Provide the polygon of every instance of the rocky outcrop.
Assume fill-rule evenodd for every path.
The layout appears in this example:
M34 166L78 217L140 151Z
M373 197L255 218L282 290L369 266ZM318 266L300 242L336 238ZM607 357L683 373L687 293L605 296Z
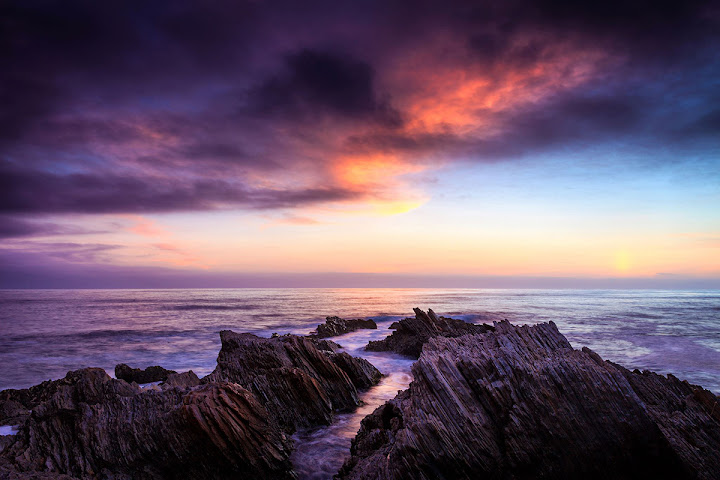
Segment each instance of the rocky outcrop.
M195 478L209 479L239 477L274 479L294 478L289 460L291 443L254 395L239 385L223 383L205 385L191 389L183 388L168 388L164 391L145 391L134 385L110 378L103 370L90 368L69 373L63 380L47 382L32 392L22 391L2 392L6 402L33 399L32 411L20 426L18 432L0 454L0 470L3 478L64 478L62 474L81 479L100 478L124 479Z
M285 430L291 433L300 428L329 424L332 420L334 412L350 411L359 405L358 388L365 388L378 382L381 373L365 360L352 357L346 353L337 353L319 349L312 339L293 335L285 335L272 338L263 338L250 334L240 334L230 331L221 331L222 346L215 371L203 379L203 383L230 382L237 383L252 391Z
M191 369L190 371L181 373L174 373L169 375L166 381L165 381L160 385L163 390L170 388L187 388L194 387L200 385L201 381Z
M138 368L132 368L125 364L118 364L115 368L115 375L117 379L124 380L130 383L134 382L139 384L143 384L168 380L167 379L169 375L178 373L172 370L168 370L160 366L150 366L143 370Z
M352 332L361 329L377 329L377 324L371 319L356 319L348 320L335 316L326 317L326 323L318 325L318 326L314 335L318 338L325 338L337 336Z
M117 379L110 378L104 370L91 368L68 373L64 379L46 382L28 389L0 391L0 425L17 425L17 434L0 437L0 478L150 479L165 478L238 478L279 479L295 477L289 459L292 443L287 434L298 428L330 423L335 412L351 410L359 404L358 390L379 382L380 374L369 362L339 351L340 347L332 341L285 335L270 339L225 331L220 334L223 345L216 370L202 381L191 371L179 374L156 366L141 370L119 365L116 369ZM143 389L138 384L165 379L159 386Z
M426 313L418 308L414 308L415 316L393 323L390 328L396 330L391 335L382 340L369 342L366 349L372 351L390 351L416 358L420 356L423 345L431 338L440 336L445 337L457 337L473 333L477 334L492 331L494 327L485 324L477 325L455 319L438 316L431 310Z
M632 372L604 360L588 349L574 350L552 322L531 327L516 327L502 321L493 332L450 338L439 336L428 341L412 370L414 379L409 388L365 418L352 446L352 455L337 477L344 479L464 479L468 478L517 479L543 478L630 479L639 478L720 479L720 421L714 410L718 399L711 393L670 376L666 377L647 372Z
M306 338L309 338L318 349L328 352L333 353L337 353L341 351L343 347L337 343L327 339L318 339L315 337L310 336Z

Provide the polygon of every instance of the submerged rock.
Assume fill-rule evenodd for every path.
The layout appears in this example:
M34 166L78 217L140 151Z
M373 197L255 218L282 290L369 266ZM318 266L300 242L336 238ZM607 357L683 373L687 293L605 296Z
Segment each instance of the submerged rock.
M414 307L415 316L393 323L390 328L396 330L391 335L382 340L369 342L365 349L372 351L390 351L416 358L420 356L423 345L431 338L440 336L445 337L456 337L473 333L483 333L494 330L492 326L484 324L478 325L455 319L438 316L430 309L427 313Z
M124 380L130 383L134 382L140 384L149 383L168 380L167 379L169 375L178 373L172 370L168 370L160 366L150 366L143 370L138 368L132 368L125 364L118 364L115 368L115 375L117 379Z
M289 457L292 444L258 400L247 390L236 384L212 384L193 388L169 388L164 391L145 391L124 381L112 379L102 369L88 368L68 373L64 379L42 385L44 392L35 391L42 400L36 403L10 444L0 452L0 472L8 470L7 478L44 478L40 472L69 475L79 479L102 478L128 479L133 478L197 478L208 479L247 476L253 478L293 478ZM23 398L22 394L6 395Z
M553 323L519 327L501 321L493 333L471 334L455 338L438 337L430 339L412 369L414 380L408 389L364 419L351 448L352 455L337 476L343 479L467 479L474 478L517 479L544 478L633 479L637 478L720 479L720 421L716 414L718 398L706 390L670 376L665 377L648 372L633 372L606 361L588 349L574 350Z
M237 383L252 391L286 431L293 432L297 429L331 423L334 412L350 411L360 405L357 388L366 388L378 382L381 375L379 371L365 360L352 357L346 353L334 353L329 350L320 350L312 339L293 335L285 335L272 338L261 338L249 333L241 334L230 331L221 331L222 346L214 372L202 379L203 383L222 382L232 382Z
M371 319L358 319L348 320L335 316L326 317L326 323L318 325L314 336L318 338L325 338L332 337L355 331L359 329L377 329L377 324Z

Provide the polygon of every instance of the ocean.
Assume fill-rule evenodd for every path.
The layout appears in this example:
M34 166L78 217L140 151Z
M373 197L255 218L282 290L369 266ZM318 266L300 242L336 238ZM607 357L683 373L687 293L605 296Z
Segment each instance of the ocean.
M327 316L335 315L347 318L374 318L379 330L360 331L334 339L352 354L365 357L387 375L378 386L362 394L365 404L356 413L340 415L332 426L295 434L296 451L293 460L300 478L313 479L331 478L341 464L362 417L409 385L411 360L393 354L366 352L361 347L390 333L387 328L393 321L412 315L412 307L431 308L438 314L480 323L504 319L523 325L553 320L576 349L586 345L605 358L632 369L647 369L665 374L670 373L720 394L720 291L581 290L444 289L201 289L193 290L0 290L0 389L28 387L45 380L62 378L67 371L90 366L102 367L112 375L116 364L124 362L136 368L157 365L178 371L194 370L200 377L212 372L220 346L219 331L226 329L266 336L276 333L308 334Z

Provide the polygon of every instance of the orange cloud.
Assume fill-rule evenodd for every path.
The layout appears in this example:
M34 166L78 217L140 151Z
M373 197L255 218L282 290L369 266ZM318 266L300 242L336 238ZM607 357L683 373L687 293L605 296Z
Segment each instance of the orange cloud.
M138 235L149 237L158 237L168 234L165 230L158 226L155 221L138 215L120 215L120 217L131 221L134 223L126 229L127 230Z

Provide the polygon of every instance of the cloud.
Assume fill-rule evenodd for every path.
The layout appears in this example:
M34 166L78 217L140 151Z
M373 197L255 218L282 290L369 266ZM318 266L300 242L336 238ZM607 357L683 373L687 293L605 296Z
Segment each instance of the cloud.
M5 53L0 85L0 212L24 215L171 212L223 209L289 209L324 203L369 202L405 202L419 196L404 179L407 175L457 161L511 161L534 152L581 148L613 140L630 144L692 147L698 139L717 147L718 101L714 80L720 71L715 51L720 45L720 17L712 2L611 1L590 4L560 0L493 2L302 2L194 2L190 0L118 3L51 0L40 4L11 0L0 7L0 42ZM7 235L16 235L38 226L7 225ZM349 182L348 172L366 172Z
M139 215L125 215L124 217L131 221L132 225L128 229L129 231L138 235L149 237L157 237L166 235L165 230L157 225L157 223L153 220L145 218Z
M93 230L70 225L60 224L46 221L30 220L20 217L9 215L0 215L0 239L9 239L27 237L37 237L67 235L78 235L106 233L100 230L94 229Z
M372 67L367 63L344 54L307 49L287 55L285 59L285 72L272 76L248 93L251 112L270 115L313 117L320 113L328 112L343 117L367 118L391 126L401 124L399 113L392 108L387 101L378 100L373 84L374 72Z
M9 262L8 266L14 266L25 267L43 263L42 258L52 258L51 263L61 262L66 265L74 263L88 264L103 263L110 263L111 257L110 253L123 248L123 246L115 244L67 242L52 242L26 241L21 244L10 244L2 250Z
M11 169L0 169L0 211L6 213L132 213L186 211L227 208L234 206L259 209L290 208L325 202L349 201L360 195L356 192L336 187L275 190L271 188L256 188L239 181L208 179L197 179L178 183L171 178L160 179L149 177L91 174L60 175L34 171Z

